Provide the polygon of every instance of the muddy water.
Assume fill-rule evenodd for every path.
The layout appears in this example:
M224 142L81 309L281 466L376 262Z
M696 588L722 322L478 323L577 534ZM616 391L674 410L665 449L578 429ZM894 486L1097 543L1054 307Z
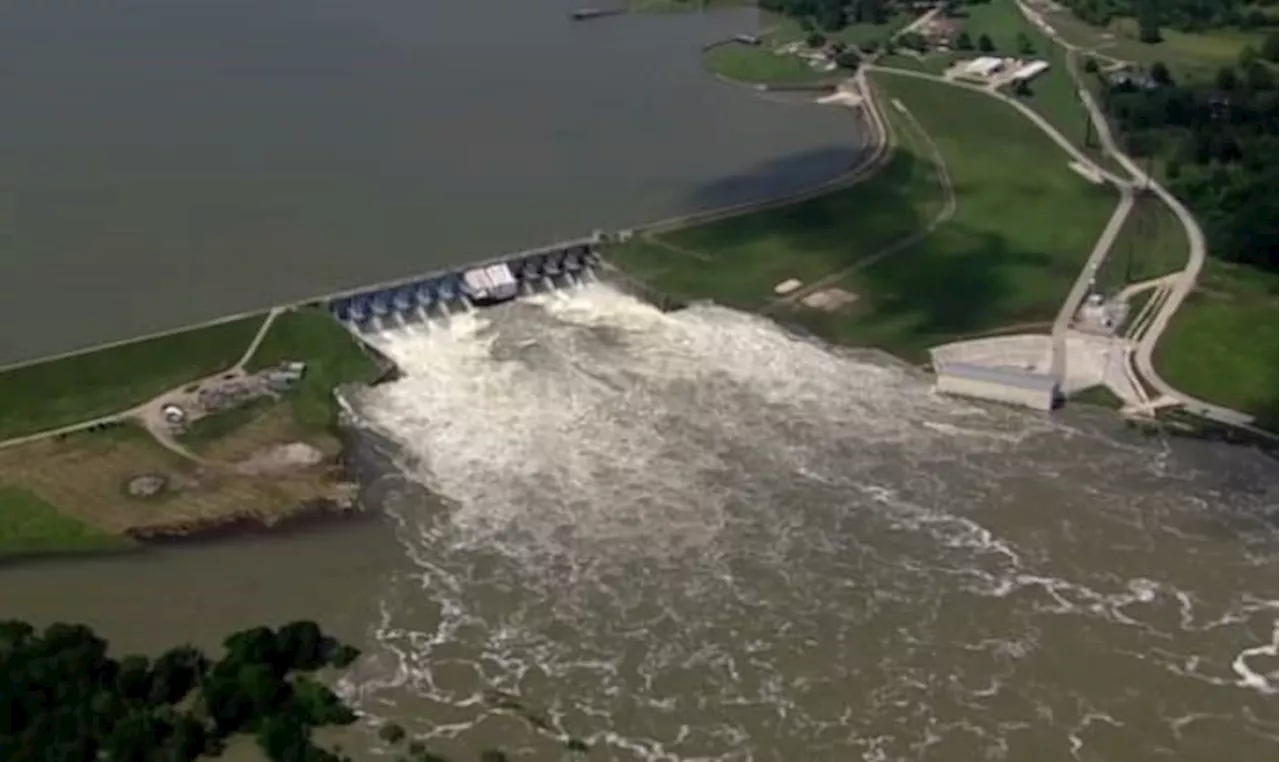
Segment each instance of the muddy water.
M1142 438L1101 421L1069 420L939 398L914 374L871 357L831 353L739 312L701 306L666 315L604 287L594 286L382 337L383 348L405 366L407 378L349 400L389 461L377 500L387 519L281 537L165 551L141 558L14 568L0 572L5 614L85 619L128 647L157 648L187 637L208 644L230 628L300 616L315 618L366 648L365 657L337 683L367 720L334 736L349 750L376 759L375 723L391 719L461 760L498 743L536 760L558 760L565 736L590 740L593 760L1127 760L1267 759L1276 746L1276 559L1274 461L1239 450ZM512 696L547 724L543 730L493 704L494 690Z
M850 159L848 112L832 107L771 102L704 75L699 66L699 46L757 26L754 12L626 17L575 25L567 15L579 0L273 0L49 0L0 5L0 326L22 325L22 331L0 331L0 364L175 326L612 229L807 187L840 171Z

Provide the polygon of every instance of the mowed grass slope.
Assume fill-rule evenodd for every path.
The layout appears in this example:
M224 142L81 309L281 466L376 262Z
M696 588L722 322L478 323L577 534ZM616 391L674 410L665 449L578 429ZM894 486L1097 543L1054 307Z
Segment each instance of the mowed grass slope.
M146 401L163 392L232 366L248 347L264 316L254 316L223 323L0 372L0 440L31 434L121 412Z
M290 361L302 361L308 364L302 383L288 396L296 421L309 428L327 428L333 419L332 392L337 386L344 383L373 381L378 376L378 366L352 335L323 310L314 308L303 308L279 314L246 367L251 372Z
M943 199L928 152L903 125L901 115L889 108L884 115L895 127L899 148L887 164L867 180L809 200L696 226L647 239L642 237L610 251L609 257L632 275L669 294L688 299L705 298L747 309L760 309L773 301L775 285L792 277L809 282L852 265L919 229L935 216Z
M856 319L801 310L806 322L842 342L881 345L911 359L921 359L929 346L1010 326L1052 321L1119 199L1115 189L1089 184L1068 167L1068 158L1056 144L1015 109L984 94L887 72L875 78L885 96L898 99L913 113L941 151L955 189L958 207L954 218L919 243L851 275L842 286L860 296Z
M125 538L111 535L60 513L56 508L29 490L17 487L0 485L0 557L51 552L91 551L123 547L128 544Z
M989 96L944 84L880 72L874 81L899 140L894 161L864 183L803 203L691 228L618 250L614 261L657 288L688 298L705 297L742 308L779 307L772 291L777 282L793 277L810 284L824 276L849 271L836 285L858 295L854 306L830 314L800 306L783 309L784 315L837 342L880 346L910 359L921 359L928 346L1017 324L1051 322L1119 199L1114 189L1092 185L1070 170L1066 154L1016 109ZM878 259L873 254L930 224L943 204L931 147L891 104L899 98L932 138L945 162L959 204L954 216L915 244Z
M1277 390L1279 382L1277 370L1278 315L1276 275L1210 259L1203 270L1196 289L1180 307L1157 344L1154 360L1157 369L1166 381L1185 393L1258 416L1258 425L1276 431Z

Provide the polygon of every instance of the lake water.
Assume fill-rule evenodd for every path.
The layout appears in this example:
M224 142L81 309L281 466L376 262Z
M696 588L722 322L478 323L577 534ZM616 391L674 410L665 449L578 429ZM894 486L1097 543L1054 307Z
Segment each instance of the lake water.
M707 76L698 67L701 44L758 26L754 12L616 18L575 24L567 16L578 0L274 0L52 0L6 4L0 15L0 325L23 327L0 331L0 364L12 362L567 239L806 187L837 172L851 160L849 112L837 108L770 101Z
M938 397L918 374L872 355L838 352L794 338L762 319L709 305L666 314L603 286L595 285L382 336L381 346L406 369L405 379L348 397L357 418L386 461L372 501L386 517L285 536L162 550L136 557L0 569L3 612L44 622L62 617L90 622L124 649L156 649L186 638L208 646L232 628L313 617L366 651L336 685L367 719L332 736L363 760L378 759L375 723L392 720L462 761L498 744L534 760L558 760L562 733L590 740L592 761L782 761L1214 762L1270 758L1276 747L1276 465L1259 452L1140 436L1099 415L1056 417ZM516 697L550 729L541 731L488 700L493 690ZM246 743L233 758L254 758Z

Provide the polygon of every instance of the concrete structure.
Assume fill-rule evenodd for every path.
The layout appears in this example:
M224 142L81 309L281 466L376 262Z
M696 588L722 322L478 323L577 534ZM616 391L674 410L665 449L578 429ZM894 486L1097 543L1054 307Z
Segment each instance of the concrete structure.
M972 60L964 64L962 71L966 75L982 79L986 79L998 72L1004 65L1003 59L996 57L984 56Z
M326 298L323 303L335 318L357 334L364 334L428 319L435 315L446 316L457 310L494 303L513 298L523 291L548 290L576 281L600 262L595 246L598 236L494 260L460 271L448 271L418 276L400 281L376 285Z
M1048 62L1041 60L1036 60L1024 64L1012 74L1011 80L1016 81L1029 81L1048 70L1051 66Z
M936 367L936 391L943 393L1005 403L1045 411L1052 411L1059 402L1059 391L1057 379L1046 374L1009 368L998 368L962 363L946 363Z

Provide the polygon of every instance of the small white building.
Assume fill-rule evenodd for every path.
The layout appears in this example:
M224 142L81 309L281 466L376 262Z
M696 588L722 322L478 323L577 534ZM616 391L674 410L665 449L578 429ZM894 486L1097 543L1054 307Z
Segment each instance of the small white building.
M1004 65L1004 61L1001 58L989 56L983 56L972 60L964 65L963 72L967 75L979 78L986 79L999 72Z
M1025 64L1015 71L1011 78L1015 81L1029 81L1048 70L1051 66L1048 62L1041 60L1036 60Z

